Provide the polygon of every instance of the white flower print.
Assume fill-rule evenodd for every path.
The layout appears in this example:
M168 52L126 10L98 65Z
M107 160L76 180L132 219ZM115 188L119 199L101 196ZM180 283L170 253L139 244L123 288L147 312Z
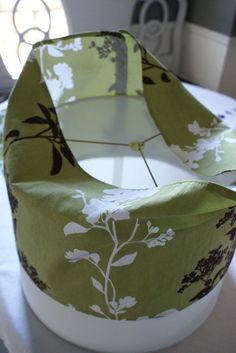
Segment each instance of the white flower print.
M75 249L72 251L67 251L65 254L65 258L69 260L69 262L76 262L89 257L89 255L90 255L88 251L78 250L79 249Z
M197 121L195 120L192 124L188 124L188 130L194 134L192 135L206 136L207 136L207 137L211 135L211 129L203 127L200 127Z
M77 52L80 50L82 50L82 43L81 38L75 38L73 41L64 45L63 46L63 41L59 41L56 43L51 44L47 44L41 48L43 48L42 50L44 50L44 48L47 48L47 49L49 56L54 57L63 57L65 51L69 51L71 50Z
M83 198L85 204L82 212L86 217L87 222L91 224L97 223L102 216L106 216L106 221L113 219L114 221L118 221L125 220L129 219L129 213L127 209L133 202L143 198L151 196L157 193L159 190L158 188L154 188L145 190L130 190L119 188L114 189L109 189L103 190L104 195L100 199L96 199L92 198L88 203L85 199L84 193L80 190L77 190L77 194L72 197L75 198Z
M71 67L66 63L58 63L53 66L54 71L62 85L63 85L64 89L69 89L73 88L74 84L73 83L73 75Z
M95 312L108 319L110 318L104 313L99 305L95 304L93 305L92 306L91 304L90 309Z
M140 226L139 220L136 219L130 234L127 234L127 239L121 241L117 233L116 222L128 220L130 217L129 207L135 202L152 196L158 192L158 188L143 190L129 190L118 188L115 189L106 189L100 198L92 198L88 200L85 193L81 190L77 190L73 198L82 201L83 205L80 213L84 216L87 226L74 222L70 222L65 225L64 230L65 236L76 234L80 236L88 236L89 231L93 229L99 229L104 231L110 238L113 244L111 252L106 265L104 265L104 261L98 253L91 253L86 250L75 249L71 251L67 251L64 256L71 263L75 263L81 261L87 261L95 267L99 274L99 278L95 275L91 276L91 284L98 294L103 296L106 307L106 313L99 305L95 304L89 306L91 310L106 318L121 319L119 315L124 315L128 310L139 303L135 296L127 295L117 299L117 293L116 286L111 277L111 269L116 268L122 270L136 262L138 251L128 253L120 255L120 251L130 244L137 245L145 245L147 249L159 246L165 246L168 241L172 240L175 233L171 227L164 232L159 234L160 229L149 220L146 221L146 231L141 238L135 238Z
M110 307L110 312L113 314L122 314L126 312L126 309L130 308L136 305L137 302L135 297L127 296L123 298L121 298L117 301L119 302L115 301L111 301L110 303L111 309Z
M96 253L88 253L90 252L83 250L75 249L72 251L68 251L65 253L65 257L68 261L72 263L82 260L87 259L91 260L95 263L97 264L99 262L100 258L98 254Z
M125 207L113 202L106 202L96 199L91 199L85 206L82 211L87 217L86 218L87 222L91 224L97 223L102 214L106 215L107 222L109 219L120 220L129 219L129 213L125 209Z
M40 62L40 65L42 73L41 81L46 83L55 105L57 105L66 90L70 90L74 87L73 74L72 68L68 64L66 61L65 54L66 51L73 51L77 52L82 49L82 43L81 38L75 38L70 42L64 45L62 41L57 42L52 44L47 44L34 49L31 60L34 58L38 58ZM44 52L47 51L48 55L55 58L63 60L62 61L53 65L49 68L46 69L44 66ZM67 101L74 100L74 96L67 98Z
M149 249L150 248L158 246L164 246L165 244L165 242L161 242L160 240L156 239L149 239L151 240L147 241L147 245Z
M52 73L48 70L47 69L48 77L45 77L45 81L47 85L49 91L53 101L57 104L63 94L64 90L63 86L60 81L56 78L52 78Z
M159 230L159 228L157 227L152 226L150 221L147 222L148 231L149 235L152 234L156 234Z
M54 57L62 57L65 55L53 45L47 45L48 52L49 56Z
M172 230L174 229L169 228L166 232L161 234L157 237L153 239L148 239L146 242L146 243L149 249L150 248L158 246L163 246L167 243L166 242L173 239L173 235L176 233Z
M73 89L74 85L73 78L73 73L71 67L66 63L59 63L54 65L53 66L53 72L52 72L48 70L46 71L46 75L44 75L44 79L47 85L49 91L55 104L57 104L64 93L65 90Z
M231 132L230 128L227 132L222 132L221 134L216 136L212 136L212 129L210 128L200 127L197 121L195 121L191 124L188 124L188 131L192 133L195 136L199 136L200 138L196 140L192 146L187 146L181 147L177 145L172 145L170 146L173 152L180 157L181 160L188 166L193 169L197 169L199 166L198 162L202 160L207 152L212 151L214 152L215 162L220 162L222 153L224 153L221 147L223 142L235 143L235 139L226 136ZM217 119L213 119L211 126L214 128L217 123Z
M86 228L75 222L71 222L67 224L64 228L64 233L66 236L71 234L80 233L85 233L89 231L89 228Z
M82 50L82 43L81 38L75 38L73 42L73 44L72 42L70 46L71 50L78 52L76 51Z
M100 306L95 304L96 305L91 305L90 308L94 311L100 313L102 313Z
M131 201L137 200L138 199L142 199L156 194L159 190L155 187L156 188L144 189L132 190L119 188L113 189L108 189L103 191L105 195L103 196L101 200L106 201L113 202L117 202L129 205Z

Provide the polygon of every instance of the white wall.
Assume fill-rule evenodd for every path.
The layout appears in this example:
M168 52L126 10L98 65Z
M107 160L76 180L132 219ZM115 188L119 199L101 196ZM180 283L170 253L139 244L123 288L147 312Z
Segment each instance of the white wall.
M231 37L191 23L186 23L184 29L180 65L180 76L185 79L214 90L218 90L233 97L236 97L236 86L235 69L236 55L236 38L231 39Z

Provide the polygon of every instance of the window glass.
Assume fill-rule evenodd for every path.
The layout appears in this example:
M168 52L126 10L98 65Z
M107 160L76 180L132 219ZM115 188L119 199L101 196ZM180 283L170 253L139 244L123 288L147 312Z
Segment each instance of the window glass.
M36 0L32 1L24 0L0 0L0 54L5 66L10 74L15 79L18 77L24 63L30 51L32 44L45 38L53 38L68 35L68 28L66 19L62 4L60 0Z

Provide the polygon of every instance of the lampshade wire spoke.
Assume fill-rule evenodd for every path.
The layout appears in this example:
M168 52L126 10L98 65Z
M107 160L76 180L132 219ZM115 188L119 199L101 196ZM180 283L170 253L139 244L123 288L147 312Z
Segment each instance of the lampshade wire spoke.
M142 141L144 143L145 143L161 135L161 133L159 133L155 135Z
M144 162L153 181L155 186L158 187L158 185L153 175L149 166L143 153L141 149L139 149L139 151Z
M101 141L85 140L80 140L67 138L66 141L73 142L85 143L100 144L110 145L125 146L129 146L129 144L122 143L110 142Z
M109 142L105 141L100 141L88 140L84 140L68 138L67 137L66 141L73 142L84 143L101 144L113 145L124 146L130 146L130 144L124 143ZM146 139L140 142L145 143L161 135L161 133L159 133Z
M101 144L110 145L121 146L130 147L130 144L122 143L111 142L103 141L85 140L75 139L67 138L66 141L71 142L87 143L96 144ZM158 187L158 185L147 162L147 161L142 151L143 148L138 148L137 151L139 151L142 158L151 177L155 186ZM159 133L146 139L140 142L141 145L143 145L147 142L161 135L161 133Z

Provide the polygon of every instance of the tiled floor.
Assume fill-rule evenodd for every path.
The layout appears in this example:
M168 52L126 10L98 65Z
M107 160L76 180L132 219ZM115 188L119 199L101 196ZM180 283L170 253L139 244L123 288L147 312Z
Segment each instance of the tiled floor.
M7 353L7 351L1 339L0 341L0 353Z

